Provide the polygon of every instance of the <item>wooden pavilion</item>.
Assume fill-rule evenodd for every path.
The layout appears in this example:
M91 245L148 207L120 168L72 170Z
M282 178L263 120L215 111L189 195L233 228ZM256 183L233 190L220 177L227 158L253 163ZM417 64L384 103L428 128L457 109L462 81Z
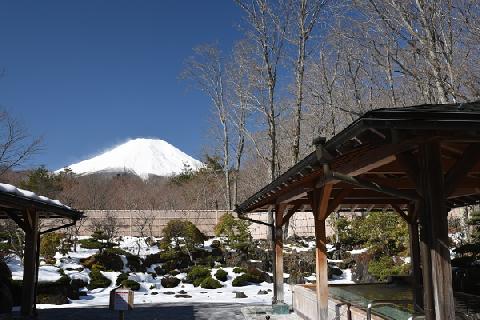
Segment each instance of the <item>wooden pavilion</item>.
M6 184L0 184L0 219L12 219L25 233L24 262L24 270L21 309L21 314L28 317L33 316L35 312L36 296L36 291L38 279L39 262L40 240L40 235L74 225L77 221L83 217L82 213L67 206L62 204L56 200L51 200L45 197L36 195L32 192L22 190ZM71 222L42 231L39 230L39 220L44 219L58 219L62 224L66 219Z
M274 222L270 225L274 230L274 301L283 302L283 257L282 228L296 211L312 210L315 222L316 250L316 290L318 319L326 320L328 313L328 287L325 220L332 212L339 211L353 212L357 211L388 210L394 211L409 223L410 244L414 282L414 306L425 313L426 319L455 319L455 310L452 286L452 274L448 244L447 216L450 209L480 203L480 102L462 104L440 105L426 105L403 108L377 109L366 113L330 140L320 138L315 142L316 150L237 207L236 212L242 217L251 212L274 212Z

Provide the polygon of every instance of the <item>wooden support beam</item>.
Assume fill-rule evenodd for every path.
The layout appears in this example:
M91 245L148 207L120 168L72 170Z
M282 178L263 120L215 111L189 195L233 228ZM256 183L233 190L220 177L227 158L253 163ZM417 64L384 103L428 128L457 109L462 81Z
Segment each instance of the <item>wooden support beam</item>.
M327 215L328 215L335 211L344 199L348 196L352 189L353 188L344 188L336 195L334 199L330 201L327 211Z
M274 276L274 286L275 292L274 299L273 303L284 303L284 278L283 255L283 233L282 229L283 221L283 217L286 206L284 205L275 205L275 228L274 241L275 245Z
M4 212L25 232L27 228L27 227L24 221L18 216L17 212L13 212L13 210L9 209L3 209L2 211Z
M35 211L31 210L26 210L24 217L24 222L26 223L25 238L24 261L24 269L23 284L21 308L21 314L28 317L33 315L35 302L35 291L37 275L37 264L39 251L37 253L38 239L38 217Z
M408 223L410 223L410 220L409 215L405 214L405 213L398 205L394 204L390 204L390 205L394 211L395 211Z
M420 254L419 234L418 223L414 220L408 224L409 230L409 237L410 253L412 269L413 285L414 301L414 305L415 311L423 310L423 294L421 269ZM414 205L409 205L408 210L408 216L411 217L414 215L416 210Z
M326 185L320 190L316 190L310 194L311 196L311 204L314 217L315 225L316 249L316 286L317 308L317 315L319 320L328 320L328 270L326 244L326 238L325 219L326 219L332 185Z
M329 179L332 180L339 180L347 183L351 185L375 191L398 198L414 201L418 200L419 196L414 192L409 192L400 190L386 186L383 186L373 182L360 178L346 175L336 172L331 172Z
M460 182L468 173L472 169L474 165L480 162L480 143L473 143L466 148L460 159L450 168L445 177L445 195L448 196L454 192Z
M446 206L446 200L442 167L440 147L438 142L431 142L423 144L419 148L419 159L421 188L423 197L422 216L421 223L426 232L426 244L428 248L431 261L431 277L434 312L435 319L440 320L446 320L455 319L455 306L453 297L452 282L452 274L450 258L450 252L448 246L448 224ZM427 320L433 319L431 314L427 316Z
M297 210L303 205L299 203L296 203L292 208L288 209L286 214L285 215L282 220L282 227L288 222L295 212L299 211Z
M306 196L308 192L312 191L313 189L314 188L300 187L302 188L297 188L291 191L281 195L276 199L276 203L279 204L286 204L295 200Z

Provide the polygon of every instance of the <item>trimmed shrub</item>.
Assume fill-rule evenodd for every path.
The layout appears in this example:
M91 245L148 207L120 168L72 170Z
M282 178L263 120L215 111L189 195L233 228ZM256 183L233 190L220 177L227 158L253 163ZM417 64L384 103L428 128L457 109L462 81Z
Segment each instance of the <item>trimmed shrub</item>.
M247 273L240 275L234 278L232 282L232 286L237 287L245 286L249 284L249 277Z
M166 276L161 279L161 285L165 288L172 288L176 287L180 283L180 279L179 279L175 277L170 276Z
M153 264L158 264L162 263L164 268L167 272L174 269L179 269L186 268L191 264L190 257L186 254L179 250L169 250L167 251L149 255L146 257L143 263L144 267L149 267Z
M127 255L126 257L128 266L132 272L145 272L146 270L145 266L142 264L142 260L140 257L133 255Z
M209 268L202 266L195 266L191 268L191 270L187 273L186 282L189 283L193 283L196 287L200 285L203 280L211 274L211 270Z
M376 277L378 280L382 281L386 280L389 276L396 275L403 275L407 274L410 267L408 264L400 265L396 265L391 257L387 256L383 256L378 259L371 260L368 265L368 271L371 275Z
M124 268L123 262L119 255L112 253L106 250L104 252L96 254L93 256L84 259L80 259L80 263L86 267L91 269L93 265L101 265L105 270L110 271L120 271Z
M227 281L228 277L228 273L224 270L222 269L218 269L215 274L216 279L217 279L221 281Z
M138 291L140 289L140 285L137 281L128 279L122 281L121 284L123 287L128 288L134 291Z
M205 278L204 278L200 285L202 287L200 288L209 289L215 289L223 287L221 283L218 280L214 279L210 276Z
M236 267L234 269L233 267L233 272L236 273L245 273L248 271L244 268Z
M40 255L44 257L45 261L48 263L52 262L55 263L55 261L54 257L61 244L63 237L64 239L64 234L62 233L58 233L52 232L54 233L48 233L43 235L40 240Z
M82 239L78 241L81 247L87 249L102 249L104 246L104 244L96 240L91 238L86 238L88 239Z
M90 277L90 281L87 287L90 291L91 290L98 288L105 288L111 285L111 280L105 277L101 272L104 268L102 266L94 264L91 271L89 275Z
M172 240L176 242L177 246L179 245L180 238L182 238L187 248L191 250L197 245L202 244L206 237L192 222L185 220L170 220L167 224L163 230L163 233L165 240L171 242Z
M128 279L129 274L127 273L122 273L117 277L116 282L116 284L117 286L121 285L123 281Z
M162 276L166 274L168 272L165 269L159 266L158 266L154 268L156 275L158 275Z

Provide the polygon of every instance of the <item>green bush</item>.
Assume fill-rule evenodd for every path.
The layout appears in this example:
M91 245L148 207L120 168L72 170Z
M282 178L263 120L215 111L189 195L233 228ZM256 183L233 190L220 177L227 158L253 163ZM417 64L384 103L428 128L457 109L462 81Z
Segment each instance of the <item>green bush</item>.
M143 265L142 260L140 257L133 255L127 255L126 257L128 266L132 272L145 272L146 270L145 266Z
M165 264L161 267L164 269L168 272L168 271L179 268L180 269L188 267L191 263L189 256L183 252L179 250L173 250L171 249L167 251L149 255L144 259L143 266L145 267L149 267L153 264L161 264L159 263Z
M200 288L209 289L215 289L223 287L218 280L214 279L210 276L209 276L205 278L204 278L200 285L202 287Z
M156 275L160 275L161 276L165 275L168 272L165 269L159 266L158 266L154 268Z
M250 284L248 283L253 283L258 284L267 281L268 274L258 269L254 268L250 268L250 269L246 271L247 272L243 274L236 277L232 282L232 286L244 286Z
M111 280L105 277L101 272L101 271L105 269L101 266L99 265L93 265L91 271L89 275L90 277L90 281L87 287L90 291L91 290L98 288L106 288L110 286L111 284Z
M43 256L46 261L53 260L55 255L61 244L62 240L66 236L62 233L58 233L52 232L54 233L48 233L43 235L40 240L40 255Z
M200 285L203 280L211 274L211 270L209 268L202 266L195 266L191 268L191 270L187 273L186 282L189 283L193 283L196 287Z
M80 263L86 267L91 269L92 265L96 264L102 266L105 270L110 271L122 271L124 266L121 258L119 255L112 253L107 250L103 251L105 252L98 253L90 257L84 259L80 259Z
M169 241L167 242L175 241L178 248L179 246L180 238L182 238L188 250L192 250L196 245L203 244L203 242L206 238L204 234L191 222L186 220L170 220L167 224L163 230L164 240Z
M117 277L116 281L116 285L118 286L121 285L121 284L123 281L128 279L129 275L128 273L122 273Z
M121 284L123 287L128 288L134 291L138 291L140 288L140 284L137 282L133 280L127 279L122 281Z
M161 279L161 285L165 288L172 288L176 287L180 283L180 279L170 276L166 276Z
M104 246L105 245L101 243L94 239L88 238L86 239L82 239L78 241L81 247L87 249L102 249Z
M368 271L371 275L376 277L378 280L382 281L386 280L389 276L396 275L404 275L408 274L410 266L409 264L400 265L396 265L391 257L387 256L383 256L379 258L371 260L368 264Z
M249 275L245 273L245 274L240 275L234 278L232 282L232 286L237 287L245 286L249 284Z
M236 268L233 268L233 272L236 273L245 273L248 271L244 268L238 267L234 267Z
M236 218L230 213L225 213L219 220L214 230L216 236L226 236L229 240L231 246L242 251L247 250L252 238L249 229L249 222L247 221Z
M113 247L111 248L107 248L103 251L104 253L120 255L120 256L122 255L128 257L133 255L129 252L117 247Z
M224 270L222 269L218 269L215 274L216 279L217 279L221 281L227 281L228 277L228 273Z

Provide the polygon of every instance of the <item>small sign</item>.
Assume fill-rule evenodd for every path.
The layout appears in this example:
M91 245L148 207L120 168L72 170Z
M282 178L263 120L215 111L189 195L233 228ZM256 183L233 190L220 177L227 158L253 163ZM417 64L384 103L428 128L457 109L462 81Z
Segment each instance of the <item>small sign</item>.
M110 308L111 310L122 311L130 310L133 308L134 296L133 291L128 289L122 289L118 288L120 289L115 289L110 292Z

